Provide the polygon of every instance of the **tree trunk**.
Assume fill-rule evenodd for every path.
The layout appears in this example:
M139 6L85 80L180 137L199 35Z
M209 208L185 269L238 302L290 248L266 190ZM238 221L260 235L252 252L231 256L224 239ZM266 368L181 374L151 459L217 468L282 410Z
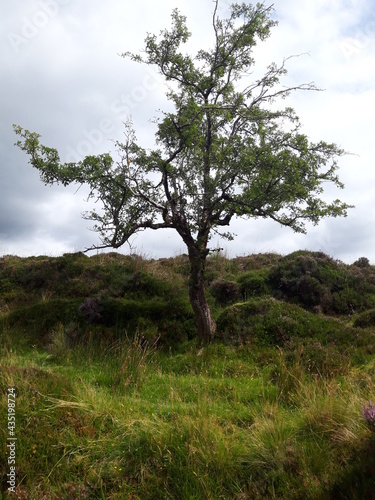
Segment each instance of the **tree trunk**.
M198 333L198 346L209 344L214 338L216 331L216 323L211 312L205 296L204 282L205 262L207 251L202 252L194 248L189 248L190 271L189 290L189 295L191 306L192 306L196 321Z

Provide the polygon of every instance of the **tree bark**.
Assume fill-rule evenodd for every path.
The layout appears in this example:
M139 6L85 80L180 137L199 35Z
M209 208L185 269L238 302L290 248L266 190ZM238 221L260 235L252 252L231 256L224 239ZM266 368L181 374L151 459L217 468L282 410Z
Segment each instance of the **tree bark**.
M198 345L200 346L209 344L214 338L216 331L216 323L213 317L205 296L204 277L205 265L205 261L207 254L207 250L200 251L195 248L189 248L190 271L189 290L189 295L190 301L196 320L198 335Z

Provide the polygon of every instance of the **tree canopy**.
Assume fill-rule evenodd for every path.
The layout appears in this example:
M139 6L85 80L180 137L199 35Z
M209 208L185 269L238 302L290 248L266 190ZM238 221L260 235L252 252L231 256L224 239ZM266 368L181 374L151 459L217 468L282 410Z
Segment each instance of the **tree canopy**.
M118 155L117 160L109 154L88 156L78 163L62 163L56 149L46 147L39 143L40 135L15 126L15 131L21 138L16 144L30 155L30 164L38 169L45 184L60 183L67 185L74 182L90 185L90 195L101 202L102 210L86 213L85 217L93 221L103 244L92 248L120 247L140 230L171 228L177 231L187 247L191 265L190 298L197 320L199 338L204 342L212 339L216 326L204 296L204 263L209 251L209 238L218 231L223 237L232 238L229 225L234 218L269 218L297 232L305 232L305 222L317 223L325 216L345 216L349 205L338 200L327 202L322 197L324 183L328 181L339 187L343 187L337 175L337 159L345 153L336 145L321 141L313 144L302 132L298 117L291 107L276 109L275 102L286 97L293 91L318 91L314 84L302 84L295 87L284 87L280 80L286 73L287 57L279 65L272 63L260 79L251 79L254 66L253 50L257 42L266 40L276 23L272 18L272 6L244 3L231 5L228 19L218 18L218 0L214 4L212 23L213 41L211 49L200 49L194 56L187 54L183 47L190 37L185 18L177 9L173 10L171 28L161 32L159 36L147 34L143 55L127 53L122 55L136 62L156 67L170 85L166 96L173 106L173 111L163 113L157 124L154 149L146 149L139 146L131 121L125 123L125 141L116 143Z

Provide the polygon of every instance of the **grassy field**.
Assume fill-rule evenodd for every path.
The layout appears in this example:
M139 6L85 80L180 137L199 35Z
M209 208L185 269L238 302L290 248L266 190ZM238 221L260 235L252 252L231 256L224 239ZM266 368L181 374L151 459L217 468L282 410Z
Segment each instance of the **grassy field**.
M321 254L302 252L289 256L259 255L230 260L223 257L212 258L207 267L207 290L218 324L218 338L212 345L197 353L193 322L187 299L186 285L188 265L184 256L156 261L115 255L88 258L80 254L58 258L30 258L4 257L0 263L1 350L0 355L1 489L4 498L34 499L258 499L265 498L350 499L375 497L375 435L371 411L362 415L363 406L375 399L375 269L364 260L348 267ZM8 416L8 388L16 389L15 461L16 494L8 495L10 459Z

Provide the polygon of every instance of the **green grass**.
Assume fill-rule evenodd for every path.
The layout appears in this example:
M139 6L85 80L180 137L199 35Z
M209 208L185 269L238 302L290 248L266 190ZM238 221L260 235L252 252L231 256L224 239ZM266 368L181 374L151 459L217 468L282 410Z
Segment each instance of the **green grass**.
M140 344L137 338L124 339L106 347L95 342L69 349L57 340L47 350L18 346L13 336L12 351L4 333L0 371L2 422L6 414L6 393L8 387L17 387L16 417L18 498L136 498L239 498L355 498L358 492L371 495L374 480L366 474L366 467L371 469L372 454L365 454L374 444L374 435L361 417L361 404L375 395L375 360L348 369L345 375L312 374L298 356L290 357L285 350L271 348L255 349L251 344L236 348L216 343L198 357L193 343L187 342L175 353ZM2 450L6 447L6 431L1 432ZM3 462L2 473L6 473L7 465ZM347 485L348 474L353 478Z

